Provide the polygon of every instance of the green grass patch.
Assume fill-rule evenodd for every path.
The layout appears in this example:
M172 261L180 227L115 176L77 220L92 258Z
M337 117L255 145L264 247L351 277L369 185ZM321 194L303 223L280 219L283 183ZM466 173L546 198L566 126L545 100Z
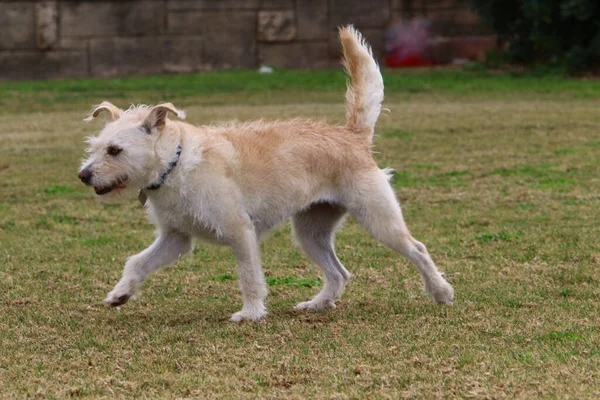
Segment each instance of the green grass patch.
M585 338L579 333L568 331L551 331L546 334L541 336L540 339L544 341L559 343L579 342Z
M439 166L431 164L415 164L411 167L418 169L431 170L439 170L440 168Z
M234 280L238 279L237 278L237 277L231 274L227 273L222 273L224 274L219 274L214 277L214 281L215 280L219 282L224 282Z
M525 211L528 210L534 210L538 208L539 206L539 205L535 203L526 202L522 202L518 204L518 208Z
M266 279L268 286L290 286L311 288L322 284L322 281L318 279L306 278L301 278L292 276L280 278L278 277L267 277Z
M75 225L79 224L79 221L77 217L69 216L70 215L55 214L51 214L50 217L54 222L61 224Z
M481 234L477 237L477 241L481 244L487 244L493 242L510 242L514 240L523 236L523 232L521 231L514 232L506 231L498 231L500 232L489 233L485 233Z
M62 185L58 184L60 185L54 185L47 187L43 189L44 193L51 195L61 194L66 193L72 193L76 191L77 190L73 187L69 185Z
M101 246L115 243L119 242L117 238L112 236L98 236L100 237L93 238L89 238L81 240L80 243L85 246Z
M543 163L536 166L526 166L510 169L501 168L492 171L492 175L498 175L507 178L511 177L522 178L526 178L522 181L522 185L533 182L533 188L544 190L547 189L561 190L569 186L576 184L576 178L578 174L577 168L557 169L561 166L556 163Z
M562 148L564 149L559 149L554 151L555 156L556 155L575 154L576 152L576 150L572 148Z
M440 173L432 175L425 175L405 170L403 171L395 171L392 180L394 186L398 188L419 187L427 186L432 187L455 187L466 186L469 184L467 178L473 175L468 171L453 171L445 173ZM425 169L434 170L437 168L417 168L418 169Z
M267 102L298 101L310 93L320 93L321 101L340 102L347 78L341 70L306 71L277 70L274 74L260 74L255 71L224 71L193 74L164 75L122 78L88 78L39 81L5 82L0 89L0 101L4 105L0 113L15 112L19 113L47 109L57 110L89 108L93 105L108 99L122 106L133 103L153 104L167 100L180 104L205 103L212 100L224 104L228 102ZM596 98L600 96L600 82L565 78L558 75L533 76L526 74L496 74L483 71L470 71L457 69L440 71L422 70L411 71L383 70L387 96L426 94L434 93L461 96L479 96L497 98L507 98L516 94L528 96L548 96L556 98ZM297 92L293 99L276 93ZM336 97L323 97L322 93L335 93Z
M415 135L415 134L411 132L401 131L396 130L394 131L385 132L381 133L382 138L383 137L390 138L397 138L405 140L412 139Z

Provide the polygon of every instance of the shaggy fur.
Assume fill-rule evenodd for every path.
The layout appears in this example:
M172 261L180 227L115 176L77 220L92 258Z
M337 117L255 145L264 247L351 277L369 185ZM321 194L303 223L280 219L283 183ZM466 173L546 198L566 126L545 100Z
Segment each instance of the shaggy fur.
M347 126L337 126L301 119L272 122L261 121L217 126L194 126L166 118L169 111L183 119L184 114L169 103L153 107L136 106L124 111L107 102L94 107L90 119L105 110L110 120L98 136L89 139L89 158L83 162L79 177L104 199L116 199L142 191L147 197L146 209L157 230L157 238L150 247L127 260L122 278L104 301L115 307L127 302L150 273L173 262L191 251L193 238L231 246L237 258L243 307L230 318L234 321L257 320L267 315L264 304L267 288L260 263L258 242L274 227L291 218L297 242L311 260L320 267L325 277L325 285L315 298L297 305L297 309L318 310L332 308L343 292L350 275L338 259L334 250L334 235L348 212L379 241L411 260L418 268L425 288L438 303L452 304L453 290L437 270L424 245L411 236L404 222L399 204L388 181L389 171L379 169L371 156L370 145L383 98L383 81L370 49L354 27L340 28L345 68L351 79L347 93ZM164 175L175 161L175 165L158 190L146 190ZM175 156L179 145L182 149L180 157Z

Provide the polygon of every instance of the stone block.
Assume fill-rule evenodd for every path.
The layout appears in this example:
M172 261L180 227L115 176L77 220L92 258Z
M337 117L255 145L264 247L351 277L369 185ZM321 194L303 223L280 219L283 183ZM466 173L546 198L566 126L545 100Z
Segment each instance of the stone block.
M136 74L149 74L162 72L163 54L163 39L156 37L137 37L133 38L112 38L90 39L90 66L92 75L105 77Z
M425 9L427 5L429 0L393 0L392 7L394 9L399 9L411 11L416 12L420 12Z
M468 8L468 3L463 0L427 0L423 6L428 10L448 10L452 9L459 10L464 10Z
M202 26L199 22L202 13L195 11L188 11L184 12L176 11L170 11L167 15L167 30L168 34L174 33L177 34L201 34L203 30Z
M324 42L297 42L284 44L277 43L271 44L259 44L259 52L260 64L280 68L306 69L315 68L326 68L330 66L330 61L328 55L328 45Z
M163 42L163 68L164 72L175 73L186 73L208 69L203 62L203 38L200 36L179 36L165 38Z
M463 8L455 10L428 10L426 18L431 21L430 31L433 36L469 36L481 34L491 34L490 30L485 26L478 15L471 11Z
M483 61L485 58L486 52L496 48L497 44L497 37L493 34L488 36L464 37L451 38L452 45L455 55L459 58L463 58L471 60L476 60Z
M332 27L351 24L365 28L380 28L385 26L389 21L391 14L388 0L331 0L330 5L330 18Z
M0 49L31 49L35 48L35 22L34 3L28 2L0 2Z
M428 46L429 52L431 56L435 63L442 64L450 64L454 58L457 58L453 51L451 39L449 38L442 38L438 38L430 39Z
M258 9L262 0L167 0L167 10L230 10L235 9L239 10L242 9L246 10L251 9Z
M259 8L262 10L272 10L274 9L279 10L294 9L294 0L260 0ZM298 1L302 2L303 0Z
M292 41L296 36L296 29L295 16L293 10L288 10L284 11L260 11L258 14L258 39L261 41L273 42L284 41Z
M256 13L251 11L243 11L239 12L229 11L208 11L200 12L196 11L184 12L173 11L168 13L167 22L167 28L169 33L187 34L206 34L212 37L216 40L223 40L231 43L230 37L240 37L240 33L249 34L254 38L256 35Z
M59 37L57 47L61 49L87 49L89 39L83 38L71 38Z
M443 38L433 39L430 44L431 53L435 61L442 64L450 63L455 59L484 60L486 51L493 50L496 46L496 35L490 35L488 36L465 37Z
M252 12L208 12L201 14L199 21L203 28L204 45L203 50L203 56L207 64L219 68L253 68L257 66L256 51L256 13Z
M390 23L400 20L401 21L407 21L413 19L427 19L427 16L425 10L419 10L404 9L400 10L392 10L392 18L390 19Z
M86 37L124 35L150 35L162 33L164 24L164 6L162 2L151 0L139 0L135 1L108 2L100 1L61 1L60 6L60 25L61 35L71 37Z
M25 51L19 50L17 51L4 51L0 52L0 79L4 80L9 79L42 79L72 77L84 77L88 73L86 52L80 51L53 50L42 52L35 50L29 50Z
M168 15L168 29L170 33L200 35L204 38L203 51L202 55L205 65L211 65L216 68L254 68L256 64L256 28L257 20L256 13L252 11L191 11L187 12L171 11Z
M496 48L497 48L497 39L496 35L489 35L487 36L466 37L454 38L456 51L465 59L484 61L487 52Z
M330 30L328 24L328 7L327 0L302 0L297 2L296 7L297 33L297 39L302 40L327 39Z
M459 9L445 10L427 10L427 16L433 21L439 20L442 21L447 21L451 20L457 23L468 24L475 24L480 22L481 18L474 12L468 9L464 8Z
M36 26L36 44L39 49L45 50L53 47L57 44L58 36L58 9L56 1L40 1L35 4Z

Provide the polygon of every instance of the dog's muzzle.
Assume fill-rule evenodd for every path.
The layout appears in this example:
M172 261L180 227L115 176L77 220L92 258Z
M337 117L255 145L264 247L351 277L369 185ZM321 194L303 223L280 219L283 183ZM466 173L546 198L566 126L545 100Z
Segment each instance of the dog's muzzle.
M116 189L120 189L125 188L127 180L128 180L127 176L123 176L112 183L108 185L104 186L93 186L94 190L97 195L104 195ZM93 173L87 168L84 168L78 175L79 179L86 185L91 186L92 184Z

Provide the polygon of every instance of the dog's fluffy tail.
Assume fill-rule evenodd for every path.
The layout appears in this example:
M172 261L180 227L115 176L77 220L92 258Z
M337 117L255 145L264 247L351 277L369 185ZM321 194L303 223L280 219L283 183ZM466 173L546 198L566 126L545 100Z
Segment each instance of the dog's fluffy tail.
M346 114L348 127L353 130L367 133L371 141L375 125L381 110L381 103L384 97L384 91L383 80L378 66L373 57L371 49L362 36L353 26L351 25L340 28L339 35L343 50L343 64L346 72L351 78L346 94Z

